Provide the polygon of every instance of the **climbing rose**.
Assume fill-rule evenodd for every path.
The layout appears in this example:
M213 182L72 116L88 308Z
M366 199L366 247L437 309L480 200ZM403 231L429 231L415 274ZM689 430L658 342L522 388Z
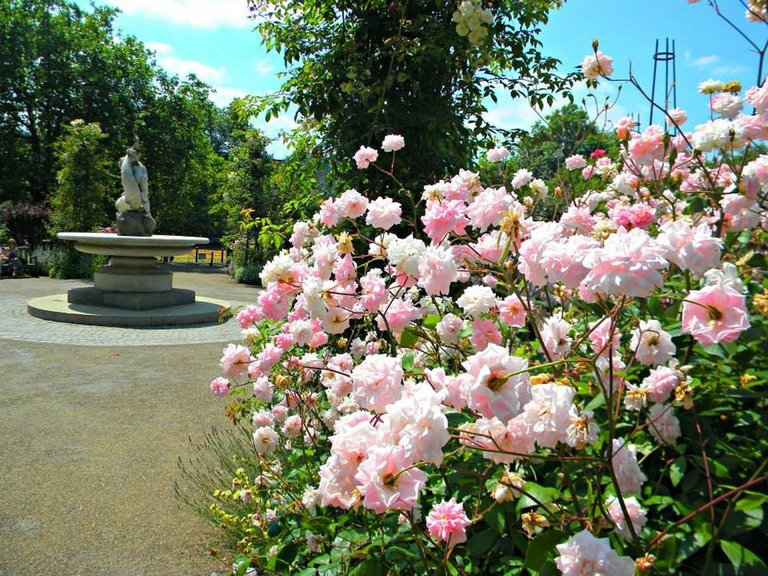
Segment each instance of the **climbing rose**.
M734 341L750 324L745 305L745 296L730 288L721 286L706 286L700 290L694 290L686 297L682 307L682 331L691 334L696 341L705 346L718 343L728 343Z
M621 505L618 499L613 499L609 504L607 508L609 516L616 526L616 531L629 541L633 539L625 518ZM640 532L647 521L646 512L640 505L635 497L628 497L624 499L624 504L633 527L636 534Z
M421 256L418 267L420 278L419 276L418 285L424 288L427 294L431 295L446 294L449 292L451 283L455 281L457 277L458 269L451 248L444 246L429 246Z
M612 446L613 449L612 460L617 482L622 493L640 492L642 485L647 479L641 470L638 464L636 446L628 443L621 439L614 439Z
M368 452L368 457L361 463L355 476L359 491L363 499L363 506L380 514L390 510L411 510L416 506L419 492L426 482L427 476L423 471L412 466L413 462L406 458L404 448L397 446L373 446Z
M596 538L590 532L583 530L564 543L556 546L559 554L555 561L557 567L564 576L594 576L598 575L613 576L634 576L635 564L631 558L619 555L611 549L609 538Z
M401 395L401 380L403 376L403 371L400 360L397 358L379 354L375 354L368 357L352 371L353 389L357 400L361 407L383 412L387 405L398 400Z
M337 212L340 217L345 217L354 219L364 214L368 207L368 199L354 189L348 189L336 200L335 205Z
M641 319L638 327L633 333L629 345L631 350L635 350L635 358L640 362L647 365L659 365L664 364L674 357L676 350L670 334L662 329L659 321L654 319L646 321Z
M384 137L381 147L385 152L393 152L402 149L405 145L404 138L400 135L391 134Z
M668 263L664 256L664 251L646 231L640 228L635 228L628 232L621 228L606 240L603 248L594 250L584 258L584 265L591 270L581 285L588 291L625 296L647 297L656 288L663 284L663 278L659 270L667 267Z
M510 151L504 147L503 147L489 149L486 153L486 159L490 162L494 163L503 161L510 157Z
M587 79L595 79L601 76L609 76L613 73L612 58L604 54L599 50L594 54L587 55L582 62L582 72Z
M369 203L366 218L366 223L377 228L388 230L393 226L401 222L402 209L400 203L396 202L388 197L379 197Z
M253 359L248 349L241 345L237 345L230 343L227 347L223 349L223 354L220 363L222 374L228 378L237 378L245 374L249 364Z
M471 522L464 511L463 504L457 502L453 497L449 502L444 500L434 505L426 519L426 525L430 534L432 537L445 542L452 546L466 541L466 528Z
M359 150L355 153L354 158L358 169L364 169L368 168L371 162L375 162L378 158L378 153L375 149L363 146L361 146Z
M228 393L229 389L229 381L225 378L221 377L217 377L211 382L210 387L211 391L217 396L222 397Z

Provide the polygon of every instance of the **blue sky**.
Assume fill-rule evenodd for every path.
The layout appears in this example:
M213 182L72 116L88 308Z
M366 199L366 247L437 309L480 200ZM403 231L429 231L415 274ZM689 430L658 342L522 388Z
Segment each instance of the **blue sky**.
M708 79L740 80L746 88L754 84L757 77L757 56L745 40L717 16L706 0L690 5L684 0L568 0L563 8L553 13L541 37L545 53L561 60L563 70L574 69L591 50L592 39L598 39L603 52L613 57L616 77L627 77L630 65L639 82L650 92L655 41L659 39L662 46L667 38L676 42L677 104L688 111L691 118L688 129L708 118L706 98L696 93L698 83ZM116 27L122 34L135 36L156 52L158 63L170 72L183 76L192 72L215 89L214 101L223 106L236 96L264 94L278 88L280 80L275 75L283 69L280 57L266 52L248 17L246 0L97 0L97 4L111 5L123 11L116 20ZM490 103L489 120L503 127L529 127L538 117L526 104L501 96L497 105ZM746 22L740 0L719 0L721 10L761 47L768 38L768 25ZM610 118L616 119L629 113L639 114L643 126L648 124L649 106L632 87L627 85L622 88L616 107L610 112ZM272 136L292 126L292 118L287 116L259 126ZM618 94L618 84L603 82L596 93L601 103L606 96L613 98ZM278 158L286 152L277 142L271 149ZM582 85L574 91L579 101L588 91ZM657 84L657 97L663 90L663 81ZM663 78L664 68L659 65L659 73Z

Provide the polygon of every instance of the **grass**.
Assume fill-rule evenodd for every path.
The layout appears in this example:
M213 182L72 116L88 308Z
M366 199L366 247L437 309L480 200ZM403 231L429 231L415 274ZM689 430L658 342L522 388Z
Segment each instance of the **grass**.
M213 265L223 265L226 261L226 256L225 251L221 250L202 249L198 248L180 256L175 256L173 262L177 264L186 264L190 263L205 264L210 264L213 257ZM197 261L194 259L197 253Z

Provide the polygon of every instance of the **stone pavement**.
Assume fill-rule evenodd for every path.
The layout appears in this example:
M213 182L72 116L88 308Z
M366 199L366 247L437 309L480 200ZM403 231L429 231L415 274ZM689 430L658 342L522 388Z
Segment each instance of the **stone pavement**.
M181 479L176 461L196 458L196 446L211 428L227 429L231 426L222 411L225 401L212 396L207 386L219 373L218 363L224 344L240 339L234 319L222 325L162 329L108 328L48 322L30 317L25 310L26 299L64 292L82 282L27 278L0 280L0 576L74 575L121 576L208 576L213 572L226 572L222 560L207 555L208 546L217 543L218 534L173 496L173 484ZM253 287L238 285L223 274L207 269L193 273L179 272L174 275L175 286L195 289L198 294L235 303L252 302L258 293Z

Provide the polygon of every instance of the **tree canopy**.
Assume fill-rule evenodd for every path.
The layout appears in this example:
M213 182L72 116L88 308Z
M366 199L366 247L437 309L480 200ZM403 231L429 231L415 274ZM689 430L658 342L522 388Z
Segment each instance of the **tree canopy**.
M150 174L150 193L160 233L205 235L218 239L226 234L226 219L210 213L221 202L234 131L248 129L247 123L229 111L218 110L210 98L211 89L192 75L183 79L168 75L156 64L153 53L134 37L122 35L114 26L117 9L99 7L86 10L69 0L0 0L0 212L8 232L23 241L38 241L43 234L47 207L52 209L55 230L63 223L83 229L109 225L114 216L109 203L78 224L69 213L64 220L54 214L61 206L56 199L73 192L60 189L77 181L76 173L57 181L57 155L74 121L85 125L98 124L102 136L92 142L107 161L107 175L96 183L106 201L120 195L120 184L117 163L137 135L140 139L142 156ZM250 193L257 197L261 192L251 189Z
M384 136L391 133L403 134L409 150L398 161L398 172L409 187L435 180L468 164L477 143L487 141L494 129L485 120L487 98L494 99L497 89L538 104L551 103L557 94L566 94L573 76L560 77L556 72L557 60L543 55L537 36L551 9L561 6L561 0L498 0L481 4L478 0L467 0L459 5L431 0L376 0L331 2L327 0L288 0L270 1L248 0L259 31L268 49L280 52L290 69L279 93L257 102L268 118L294 105L299 116L312 120L320 135L325 155L336 162L335 171L340 172L360 145L378 146ZM363 175L347 174L349 182Z

